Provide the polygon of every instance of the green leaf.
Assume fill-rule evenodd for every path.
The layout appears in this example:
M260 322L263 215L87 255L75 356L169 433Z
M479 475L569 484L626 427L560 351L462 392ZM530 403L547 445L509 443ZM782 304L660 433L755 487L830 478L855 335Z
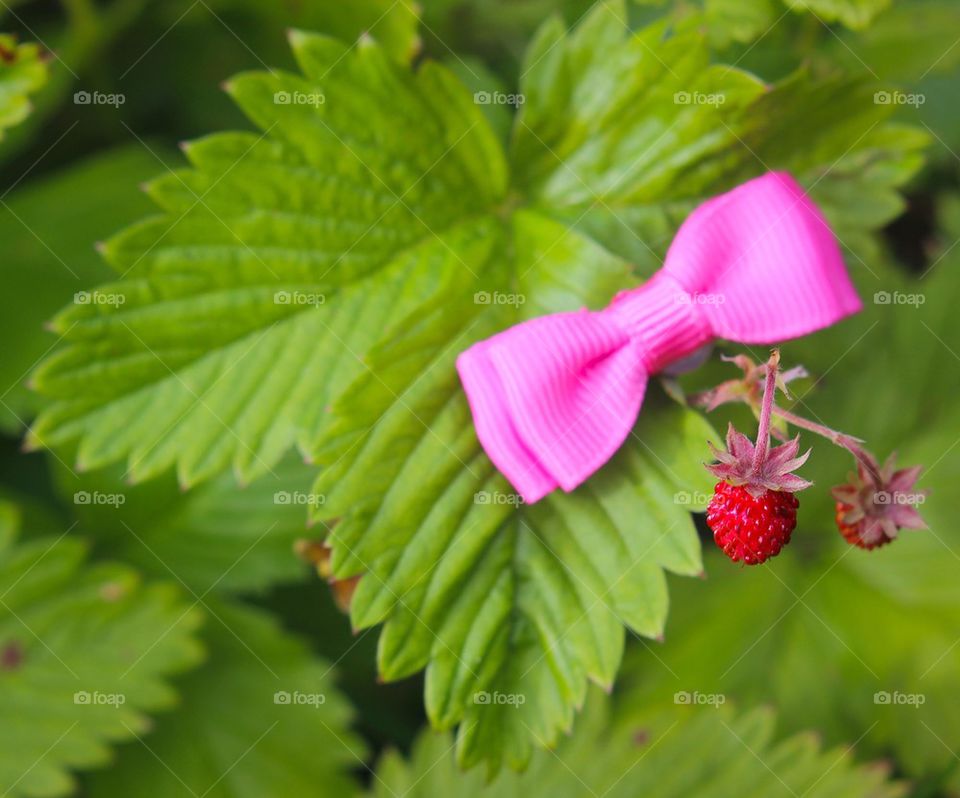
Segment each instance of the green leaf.
M634 438L602 473L572 495L555 494L533 507L516 509L517 499L480 449L452 364L458 348L444 344L502 326L504 318L563 310L610 296L611 283L624 284L624 265L582 237L532 213L517 213L513 241L521 311L494 304L445 304L409 331L368 355L369 369L335 405L321 461L328 465L314 490L327 498L314 515L335 523L328 537L336 576L362 575L351 605L351 619L357 629L386 621L379 648L379 668L386 679L398 679L427 666L426 703L432 722L443 729L461 721L460 760L466 766L486 758L522 767L529 757L533 739L549 743L573 723L573 708L584 700L587 678L610 687L623 649L624 625L641 635L660 634L668 605L663 568L692 576L700 571L699 546L688 509L710 486L709 476L698 463L711 431L698 415L649 396ZM481 691L523 694L530 699L521 712L490 712L473 702Z
M960 55L953 46L956 40L955 32L960 24L960 8L949 0L914 0L914 2L893 4L875 19L869 27L855 33L841 33L839 40L831 36L825 43L824 52L834 61L849 69L862 68L865 62L881 79L902 83L915 81L929 74L948 74L956 68Z
M362 743L348 727L353 712L334 684L331 665L313 656L299 640L283 633L266 613L239 605L214 601L205 637L211 651L207 663L178 682L183 701L177 711L159 717L153 730L120 749L115 765L87 780L91 798L142 794L146 783L153 798L190 798L201 794L212 798L260 798L267 795L302 796L347 796L356 792L348 771L362 764L366 753Z
M866 207L843 227L861 234L895 212L896 189L919 164L917 136L895 138L863 84L797 74L772 88L742 71L709 63L709 47L697 20L628 32L623 3L603 3L571 34L549 21L530 47L520 89L525 99L506 155L469 91L450 72L429 63L413 75L366 41L354 49L302 33L291 39L304 75L244 74L228 86L262 134L218 134L187 148L194 167L156 181L151 190L166 214L125 231L105 248L123 278L100 291L125 301L69 309L56 322L68 342L37 371L36 384L55 401L31 432L33 445L79 442L79 465L89 468L124 460L134 481L176 466L184 487L232 468L245 481L270 470L293 443L324 467L315 491L327 498L315 516L329 525L335 576L361 576L350 611L356 628L384 623L378 662L384 679L397 679L425 668L427 714L442 729L460 724L459 762L524 765L535 743L552 744L570 727L590 681L612 685L626 633L659 636L668 610L665 570L691 576L701 571L699 547L688 509L702 509L710 479L701 466L712 431L702 418L650 391L634 436L604 471L577 492L521 508L478 445L454 366L455 355L471 343L532 315L605 305L616 292L637 282L633 272L647 273L693 204L767 168L791 167L824 197L850 190L830 211L840 218L852 195ZM482 712L473 697L483 690L527 696L523 710ZM316 308L272 301L278 291L325 299ZM805 113L818 122L815 134L802 140L792 128ZM677 92L725 98L716 104L678 100Z
M816 80L803 68L771 86L738 69L711 63L700 16L652 26L624 41L622 21L614 6L602 5L577 31L566 36L558 22L546 24L528 52L521 89L527 99L519 115L511 154L515 180L526 186L546 212L582 229L647 272L659 266L678 223L699 201L768 170L790 170L811 192L842 240L853 246L864 233L886 223L903 211L898 189L919 170L929 138L922 130L888 122L892 107L874 102L876 85L860 77L834 76Z
M252 26L279 31L291 24L335 37L352 46L362 37L370 37L398 61L407 63L418 53L421 43L418 35L420 6L410 0L353 0L348 3L267 4L254 0L212 0L209 4L212 10L227 13L249 14L244 29L245 37L251 33L246 29ZM174 22L181 13L180 9L171 9L170 23Z
M595 690L577 735L564 741L555 752L538 752L524 774L504 773L488 786L480 773L462 774L456 765L448 736L425 733L415 744L408 762L392 751L382 758L369 795L379 798L400 795L416 798L455 794L467 798L495 795L505 798L560 798L588 795L623 798L649 794L664 798L695 795L699 798L719 798L732 795L784 796L886 798L905 794L901 786L887 780L886 767L855 764L848 750L822 750L814 735L804 734L777 741L774 732L776 716L767 709L736 715L729 707L679 706L663 712L616 717L608 701Z
M269 474L240 489L230 474L223 474L187 493L178 487L172 473L139 485L126 485L117 468L74 477L64 466L56 470L62 495L72 505L82 533L97 543L97 549L131 564L147 574L168 579L174 576L198 597L211 592L260 591L274 584L303 578L306 566L293 554L296 541L311 536L307 529L307 507L325 498L311 493L315 471L293 455L285 457Z
M47 70L41 48L35 43L18 44L14 36L0 33L0 139L4 130L22 122L30 112L31 107L29 95L34 93L46 82Z
M704 13L709 29L711 41L716 47L723 47L732 42L753 42L768 31L776 22L781 13L778 4L771 0L704 0Z
M785 0L788 6L796 11L805 11L815 14L824 22L840 22L850 28L855 29L862 29L867 27L876 15L891 5L892 0Z
M878 229L901 214L906 205L898 190L920 170L931 137L921 129L888 120L890 106L875 102L876 85L861 78L834 77L812 84L802 69L777 84L748 110L746 129L738 135L740 145L762 163L794 172L809 189L811 195L823 210L846 252L852 256L851 267L864 266L855 253L869 232Z
M52 341L43 331L43 324L78 292L86 293L90 286L109 279L111 272L94 250L95 243L115 231L117 224L134 222L150 211L151 203L137 191L137 185L160 169L157 157L137 144L101 154L55 174L32 181L6 194L0 207L0 238L4 243L4 255L0 268L6 290L0 295L0 339L18 343L7 350L0 364L0 427L13 431L25 427L39 407L40 397L26 389L25 380L36 364L50 349Z
M132 570L120 565L84 563L84 547L72 537L43 538L16 545L8 505L0 529L0 648L3 663L0 673L0 726L3 730L0 748L0 784L9 796L54 796L70 792L74 782L68 769L87 769L105 764L110 758L109 745L144 732L151 724L145 713L173 705L176 697L165 678L194 664L201 655L193 634L201 617L170 584L144 584Z
M419 18L419 6L409 0L361 0L361 2L319 4L313 8L304 23L352 43L361 35L371 36L399 61L409 62L416 54L422 45L418 34Z
M651 637L660 634L668 606L663 568L690 575L700 571L698 542L685 505L673 503L677 493L702 494L709 482L698 472L687 482L675 473L710 434L696 416L651 402L636 432L636 445L629 446L590 484L571 495L555 495L534 507L514 510L516 498L482 454L469 426L467 404L449 387L421 379L422 394L404 390L399 403L384 414L380 433L411 412L430 420L430 434L403 442L371 435L323 476L317 490L330 492L323 512L340 519L329 535L338 576L363 573L350 609L354 626L365 627L386 620L379 651L379 668L386 679L399 679L427 665L426 703L432 722L443 728L462 721L460 758L464 764L503 757L518 767L529 757L531 736L550 743L573 722L573 706L582 703L587 677L610 687L618 665L626 626ZM521 712L493 713L474 706L474 695L483 690L526 695L530 701ZM410 503L411 483L422 485L421 500ZM384 492L381 505L369 491L372 484ZM447 397L430 407L429 393Z
M91 469L125 457L133 478L145 479L177 463L181 483L188 486L231 465L244 481L267 472L293 443L310 450L327 400L361 369L359 355L448 281L469 280L469 250L483 247L491 222L476 217L504 192L504 169L491 132L477 109L443 69L427 64L415 77L392 65L379 48L368 44L352 49L329 39L293 34L293 47L308 78L279 74L248 74L231 81L230 91L264 133L215 135L187 148L196 168L159 178L150 189L167 214L135 226L106 244L106 256L126 279L100 288L99 302L69 308L54 325L69 342L35 374L36 386L56 400L32 432L33 443L59 444L82 436L77 462ZM323 96L319 106L297 105L294 96ZM274 103L276 93L286 92L291 104ZM366 114L363 128L356 127L357 113ZM374 139L366 130L391 133Z

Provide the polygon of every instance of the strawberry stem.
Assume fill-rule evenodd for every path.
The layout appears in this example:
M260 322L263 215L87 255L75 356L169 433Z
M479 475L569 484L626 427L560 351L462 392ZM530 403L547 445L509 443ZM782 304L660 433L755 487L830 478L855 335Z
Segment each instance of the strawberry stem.
M864 469L872 476L877 484L882 484L879 464L871 453L861 446L862 440L811 421L775 405L775 389L779 383L782 388L788 380L808 374L801 366L779 373L780 354L778 349L773 349L766 365L763 394L758 403L759 373L764 367L753 363L751 359L743 355L724 359L736 363L744 373L742 379L728 381L710 390L691 396L688 401L709 411L724 403L736 401L744 402L759 412L759 428L750 470L754 477L758 475L769 456L771 416L775 415L789 424L814 433L847 450Z
M767 364L766 375L758 431L752 464L752 471L755 476L760 473L769 453L771 415L774 409L774 399L780 355L778 349L773 349Z
M784 409L774 406L771 411L791 425L817 434L838 446L847 450L858 462L862 464L871 475L880 482L880 476L878 466L874 458L860 445L861 440L809 420Z

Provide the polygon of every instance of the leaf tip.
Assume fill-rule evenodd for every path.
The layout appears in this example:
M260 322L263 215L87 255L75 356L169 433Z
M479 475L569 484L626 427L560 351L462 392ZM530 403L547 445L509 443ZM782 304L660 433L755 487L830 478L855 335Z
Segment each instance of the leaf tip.
M288 27L285 33L289 46L296 52L300 50L306 43L309 38L316 35L295 27Z

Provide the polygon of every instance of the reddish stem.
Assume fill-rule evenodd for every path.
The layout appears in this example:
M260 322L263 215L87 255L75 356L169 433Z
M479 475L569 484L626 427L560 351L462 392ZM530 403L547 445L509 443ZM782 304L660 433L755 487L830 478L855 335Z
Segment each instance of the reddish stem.
M766 376L757 436L752 465L752 471L755 476L759 474L769 454L771 416L774 409L774 399L780 355L778 349L774 349L767 363Z
M818 424L784 409L774 406L773 411L776 415L792 425L817 434L851 453L857 461L863 465L880 484L881 480L875 460L860 444L860 440L822 425Z

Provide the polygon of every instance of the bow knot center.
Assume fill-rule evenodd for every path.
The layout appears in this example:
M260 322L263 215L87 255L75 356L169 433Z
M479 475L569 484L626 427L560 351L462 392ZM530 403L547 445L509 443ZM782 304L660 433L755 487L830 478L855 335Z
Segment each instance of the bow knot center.
M619 294L603 313L611 318L628 334L635 345L647 373L654 374L663 370L667 365L692 353L713 338L713 332L705 311L708 306L722 304L725 298L721 295L688 291L674 276L662 271L639 287Z

